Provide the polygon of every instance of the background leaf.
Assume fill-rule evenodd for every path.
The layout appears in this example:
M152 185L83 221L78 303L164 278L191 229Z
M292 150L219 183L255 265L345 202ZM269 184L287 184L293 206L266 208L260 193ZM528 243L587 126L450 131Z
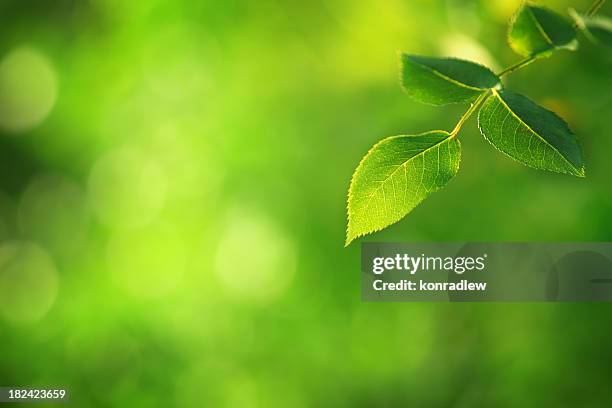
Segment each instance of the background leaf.
M451 138L449 133L444 131L434 131L418 135L401 135L387 138L378 143L367 153L358 166L352 178L348 199L348 224L346 244L358 237L381 229L400 220L431 193L441 188L457 173L460 160L460 142L455 138Z
M573 50L577 48L576 32L572 25L562 16L546 8L525 3L516 13L511 23L509 33L509 43L513 50L519 54L525 56L546 56L556 49L568 49Z
M612 21L610 18L603 16L594 16L590 17L577 13L573 8L570 12L576 23L593 42L607 46L612 48Z
M476 98L485 90L499 86L500 80L492 71L485 67L473 62L458 59L425 57L405 54L401 54L401 61L402 65L401 72L402 86L411 97L420 102L435 105L442 105L470 101Z
M576 138L565 122L555 114L543 108L524 96L508 91L494 91L492 96L483 105L479 113L478 121L480 130L484 137L498 149L512 158L528 166L538 169L570 174L581 177L585 175L581 150Z

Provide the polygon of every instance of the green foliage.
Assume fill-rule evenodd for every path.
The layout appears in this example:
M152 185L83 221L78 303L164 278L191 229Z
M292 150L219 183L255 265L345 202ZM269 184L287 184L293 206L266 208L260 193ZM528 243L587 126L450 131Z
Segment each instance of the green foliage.
M486 67L473 62L447 58L435 58L401 54L401 74L402 86L409 95L419 102L435 105L472 102L470 106L451 132L434 131L414 136L397 136L384 139L373 147L362 160L353 174L348 196L348 221L346 246L356 238L380 230L400 220L431 193L440 189L457 173L460 159L460 146L457 136L466 120L479 108L478 120L481 133L497 149L519 162L532 168L585 177L585 168L582 151L576 137L564 120L522 95L503 89L500 78L552 53L556 49L577 49L576 30L565 18L545 8L525 2L516 13L510 25L508 40L511 48L527 58L496 74ZM599 42L610 45L612 25L608 19L592 17L605 0L597 0L584 16L573 12L576 23L586 34Z
M483 104L478 116L479 127L484 137L495 147L512 158L528 166L538 169L570 174L581 177L585 175L581 149L575 136L564 121L555 114L536 104L525 96L509 91L493 91L493 95Z
M595 16L591 17L577 13L575 10L570 10L570 13L576 22L577 26L582 29L588 38L593 42L607 46L612 48L612 19L602 16Z
M563 17L552 11L545 8L526 3L518 10L511 23L508 37L510 45L514 51L523 56L546 56L556 49L568 49L573 50L577 48L576 32L570 23Z
M460 159L460 142L446 131L433 131L418 135L405 135L389 137L376 144L364 157L355 172L349 189L348 206L348 224L346 245L359 236L380 230L400 220L430 194L444 186L458 171Z
M401 54L401 76L403 89L416 101L436 106L471 101L477 98L483 91L500 85L500 79L489 69L481 65L468 61L446 58L435 58L404 54Z

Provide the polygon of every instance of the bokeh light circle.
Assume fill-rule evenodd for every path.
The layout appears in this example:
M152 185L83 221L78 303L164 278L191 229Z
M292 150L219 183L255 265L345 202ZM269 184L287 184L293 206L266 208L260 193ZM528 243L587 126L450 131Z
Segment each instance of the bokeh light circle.
M58 293L59 278L53 261L48 253L42 248L35 244L26 242L11 241L0 245L0 312L5 319L14 323L33 323L38 321L46 315L54 303Z
M157 163L155 159L136 149L128 148L122 148L108 153L98 160L91 171L88 183L88 192L91 205L96 215L103 224L115 228L136 228L147 224L155 219L162 208L164 204L166 193L166 177L164 171Z
M292 239L283 232L270 218L253 212L236 211L230 218L219 244L216 256L216 273L222 285L231 296L242 300L259 302L264 303L274 301L287 290L294 278L297 261L296 250Z
M37 50L28 46L22 46L11 51L0 63L0 128L10 133L21 133L29 130L40 124L50 113L55 103L57 95L57 77L51 63L47 57Z
M475 62L482 64L496 72L501 70L501 66L486 47L474 38L464 34L456 32L451 32L441 38L441 54L447 56Z
M112 237L107 248L108 265L113 281L128 293L139 298L155 298L170 294L179 286L185 272L187 257L187 252L184 242L176 228L166 222L156 222L139 229L119 232Z

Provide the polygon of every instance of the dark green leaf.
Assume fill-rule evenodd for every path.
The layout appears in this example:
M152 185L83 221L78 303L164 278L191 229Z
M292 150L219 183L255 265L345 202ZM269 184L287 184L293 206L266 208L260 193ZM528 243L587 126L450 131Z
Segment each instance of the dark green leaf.
M401 71L402 86L411 97L420 102L435 105L443 105L452 103L467 102L476 99L483 91L500 86L500 80L494 73L487 68L476 63L457 59L444 59L402 54L401 59L402 67Z
M556 49L568 49L573 50L577 48L576 32L572 25L562 16L546 8L534 5L526 2L516 13L510 26L509 37L509 42L514 51L521 55L528 57L535 56L546 56Z
M536 104L524 96L508 91L498 91L494 90L491 97L484 103L479 113L478 119L480 131L489 142L498 149L512 158L526 165L534 168L584 177L585 173L581 149L575 136L564 121L555 114Z
M375 145L362 160L353 175L348 196L348 223L346 245L358 237L384 228L400 220L431 193L441 188L457 173L460 160L460 142L445 131L433 131L418 135L403 135L386 138Z

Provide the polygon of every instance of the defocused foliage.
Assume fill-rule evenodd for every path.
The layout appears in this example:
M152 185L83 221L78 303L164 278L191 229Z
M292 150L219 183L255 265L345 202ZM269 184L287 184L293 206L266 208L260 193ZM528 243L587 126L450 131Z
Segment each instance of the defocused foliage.
M339 407L360 406L477 407L605 406L611 397L608 304L364 304L359 299L359 246L343 250L346 190L356 162L380 136L424 132L434 124L449 131L466 107L432 108L410 101L397 85L397 52L464 57L498 68L517 61L505 42L506 23L520 1L420 0L261 0L198 1L161 0L1 0L0 7L0 384L23 386L65 386L71 390L73 406ZM462 130L463 170L437 197L416 208L411 217L372 238L391 241L612 240L612 207L610 114L612 56L586 42L577 54L560 52L543 64L535 63L509 79L513 88L565 116L582 142L588 166L586 180L534 172L492 153L472 122ZM588 0L543 2L557 11L588 9ZM600 12L612 14L609 3Z

